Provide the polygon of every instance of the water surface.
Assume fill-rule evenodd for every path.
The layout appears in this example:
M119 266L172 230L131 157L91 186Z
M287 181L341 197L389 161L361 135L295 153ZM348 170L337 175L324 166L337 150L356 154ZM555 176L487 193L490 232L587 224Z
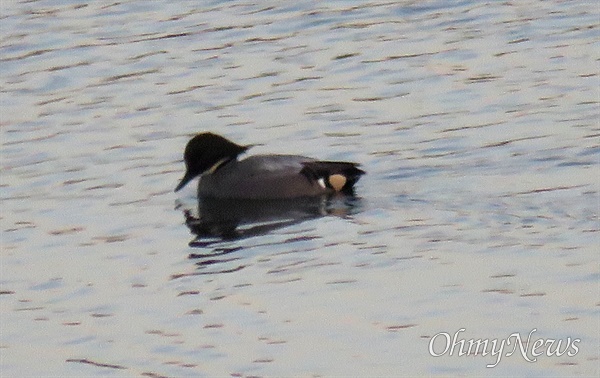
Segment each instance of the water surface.
M598 376L599 265L598 261L599 161L598 5L593 1L449 2L435 1L363 3L349 1L292 3L127 1L114 3L65 1L2 2L0 15L1 125L1 371L4 376L337 376L467 375ZM257 144L252 153L299 153L324 159L358 161L367 172L357 187L358 202L339 211L326 211L243 238L199 240L186 224L186 211L195 207L193 184L179 196L172 191L183 173L182 152L189 136L201 131L214 131L242 144ZM531 364L516 353L489 370L492 356L430 356L429 340L441 331L453 334L463 327L465 338L505 339L514 332L546 339L581 339L576 356L542 356Z

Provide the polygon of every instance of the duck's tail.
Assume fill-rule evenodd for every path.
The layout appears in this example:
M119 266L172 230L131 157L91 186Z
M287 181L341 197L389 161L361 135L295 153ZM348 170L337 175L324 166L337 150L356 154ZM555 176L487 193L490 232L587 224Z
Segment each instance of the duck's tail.
M303 163L303 168L300 172L310 180L316 181L321 185L342 193L353 194L353 188L356 183L365 172L359 168L357 163L332 161L312 161Z

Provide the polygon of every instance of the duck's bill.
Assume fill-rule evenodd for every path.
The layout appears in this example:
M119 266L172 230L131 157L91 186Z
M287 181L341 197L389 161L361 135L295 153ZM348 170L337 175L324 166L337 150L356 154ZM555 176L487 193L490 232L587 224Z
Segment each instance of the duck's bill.
M175 189L174 191L176 192L183 188L188 183L195 177L193 176L186 172L186 173Z

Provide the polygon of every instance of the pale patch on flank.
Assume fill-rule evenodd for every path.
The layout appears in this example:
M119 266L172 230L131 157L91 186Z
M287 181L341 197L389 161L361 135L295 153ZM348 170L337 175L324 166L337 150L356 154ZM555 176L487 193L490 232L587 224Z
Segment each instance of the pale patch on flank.
M331 186L334 190L339 192L344 186L346 184L347 180L345 176L340 174L334 174L330 176L329 177L329 182Z

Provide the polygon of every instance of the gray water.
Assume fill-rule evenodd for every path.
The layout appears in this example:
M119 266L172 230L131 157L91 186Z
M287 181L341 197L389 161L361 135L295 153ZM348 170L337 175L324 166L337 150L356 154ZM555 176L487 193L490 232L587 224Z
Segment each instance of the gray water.
M43 1L2 2L0 24L1 120L1 291L0 370L3 377L46 376L351 376L455 375L599 376L599 184L599 9L596 1L447 2L443 1L353 2L253 2L219 1L135 1L113 2ZM297 153L324 159L357 161L367 173L359 182L353 206L332 209L246 238L198 243L185 222L184 209L195 209L194 185L177 194L172 191L183 174L182 151L189 137L200 131L217 132L241 144L256 144L251 153ZM516 332L533 340L579 340L576 355L542 355L530 363L517 351L490 369L494 356L430 355L429 344L441 331L452 335L464 328L462 339L507 339Z

